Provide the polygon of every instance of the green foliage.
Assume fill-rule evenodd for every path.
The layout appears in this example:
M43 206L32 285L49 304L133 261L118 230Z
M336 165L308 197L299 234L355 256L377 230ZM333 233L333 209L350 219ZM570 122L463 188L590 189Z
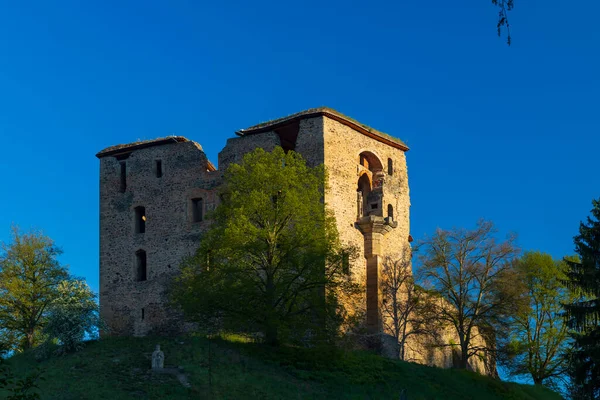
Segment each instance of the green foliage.
M576 299L565 305L568 326L573 330L574 345L570 355L570 371L574 386L573 390L579 398L592 399L600 398L600 200L593 200L592 216L587 218L587 223L580 223L579 234L574 239L577 254L581 261L565 260L568 265L567 278L566 282Z
M0 256L0 342L9 346L10 350L24 350L32 348L42 341L42 329L46 322L47 308L56 297L59 283L68 277L66 268L60 265L57 258L61 253L50 238L37 231L23 233L16 227L12 227L12 243L2 243L1 248L3 252Z
M336 296L337 291L350 284L343 272L343 257L349 250L340 247L333 217L326 209L322 201L324 189L325 173L323 166L310 168L299 154L292 151L286 153L279 147L270 153L258 149L245 155L242 164L232 164L225 173L225 185L221 188L221 203L213 214L210 229L203 238L197 254L183 263L180 276L173 287L172 297L190 319L201 322L203 326L214 326L240 332L262 332L265 341L274 345L281 341L302 341L308 339L329 339L339 323L341 307Z
M31 373L22 378L16 378L11 370L5 362L4 357L6 354L6 348L0 345L0 395L3 391L6 393L4 398L7 400L36 400L41 398L37 391L39 382L44 380L41 376L41 371L37 368Z
M545 388L500 381L467 371L442 369L388 359L362 352L344 352L331 350L323 354L320 349L310 349L287 346L272 347L256 343L242 343L219 339L211 340L213 379L211 391L208 382L208 352L207 339L199 337L189 338L107 338L97 342L88 343L82 351L38 362L28 354L19 355L9 360L14 373L19 376L26 375L34 365L40 365L45 371L46 380L39 384L42 400L149 399L296 399L396 399L404 389L409 400L440 399L452 400L473 399L497 400L504 399L524 400L561 399L558 395ZM192 388L185 388L173 376L149 373L150 361L147 356L159 342L169 364L182 366ZM0 390L0 399L5 394Z
M99 310L95 294L83 280L72 279L63 281L57 287L58 296L49 306L46 326L44 330L45 335L50 341L57 340L59 345L58 352L65 353L77 351L82 348L84 339L93 339L97 337L97 332L100 325Z
M542 384L556 389L561 386L566 377L566 352L570 343L567 326L562 316L562 304L570 301L571 296L564 284L566 266L565 262L553 260L550 254L538 252L527 252L518 260L517 267L520 274L520 281L524 283L527 291L528 305L515 314L512 320L510 332L510 339L507 345L507 358L502 361L509 373L514 376L527 376L536 384Z

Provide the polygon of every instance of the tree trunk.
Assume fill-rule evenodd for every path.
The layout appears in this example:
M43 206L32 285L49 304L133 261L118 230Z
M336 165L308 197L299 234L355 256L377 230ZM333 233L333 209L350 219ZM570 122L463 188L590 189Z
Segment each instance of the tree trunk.
M24 350L28 350L33 348L34 346L34 330L31 330L26 333L26 340L24 344Z
M462 369L468 369L468 347L465 341L462 341L461 349L461 353L459 363L459 368Z
M276 308L275 303L275 287L272 275L267 275L266 292L266 303L269 310L266 310L265 327L265 339L266 343L272 346L276 346L278 343L278 332L277 325L278 321Z
M268 345L275 346L278 344L278 330L274 323L272 321L268 321L267 323L265 335L265 340Z

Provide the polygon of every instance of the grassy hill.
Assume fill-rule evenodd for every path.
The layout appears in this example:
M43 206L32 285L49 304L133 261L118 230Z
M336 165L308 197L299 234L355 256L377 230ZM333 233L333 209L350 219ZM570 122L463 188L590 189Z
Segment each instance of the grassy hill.
M32 355L24 354L13 357L9 362L16 374L23 375L35 367L43 368L45 380L40 383L42 399L70 400L91 399L303 399L398 399L404 388L410 399L561 399L558 395L543 388L502 382L465 371L437 369L410 363L389 360L363 352L331 352L289 348L273 349L254 343L245 343L233 338L210 341L212 385L209 385L208 340L201 338L110 338L90 343L79 353L36 362ZM156 344L160 344L165 354L165 366L182 366L191 388L184 387L175 376L154 374L149 370L151 354Z

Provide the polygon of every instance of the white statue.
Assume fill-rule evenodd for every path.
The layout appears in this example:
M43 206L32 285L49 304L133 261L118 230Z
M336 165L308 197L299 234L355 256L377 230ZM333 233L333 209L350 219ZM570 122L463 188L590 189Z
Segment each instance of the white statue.
M154 370L159 369L163 369L164 367L164 354L161 350L159 345L157 345L155 350L152 355L152 369Z

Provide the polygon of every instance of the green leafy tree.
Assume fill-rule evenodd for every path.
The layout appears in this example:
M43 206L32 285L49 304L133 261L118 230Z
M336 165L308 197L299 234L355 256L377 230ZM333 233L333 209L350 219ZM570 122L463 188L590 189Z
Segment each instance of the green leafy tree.
M481 220L473 230L460 229L446 230L439 229L434 235L423 240L418 247L420 267L431 291L442 297L437 312L440 322L452 328L458 337L459 358L457 367L467 369L470 357L484 353L494 356L496 352L496 339L501 337L506 330L510 319L521 306L523 288L518 284L517 273L513 265L518 252L514 244L514 238L510 237L500 243L494 236L496 232L492 222Z
M566 283L575 296L575 300L565 305L568 326L573 330L572 334L574 342L570 355L570 371L574 392L578 398L591 399L600 399L600 199L592 201L593 205L591 216L587 218L587 223L580 222L579 233L574 239L576 251L580 258L579 262L572 260L566 260L568 267Z
M58 296L49 306L47 320L44 330L45 336L50 340L57 340L59 345L59 353L75 352L81 349L86 338L91 339L96 338L101 322L99 316L99 310L95 294L83 280L72 279L63 281L57 286Z
M322 200L325 187L325 172L323 166L309 168L299 154L292 151L286 153L278 146L272 153L259 149L245 155L241 164L232 164L225 173L225 183L221 190L221 202L212 215L210 228L203 238L197 254L182 264L182 271L173 288L173 298L190 319L212 326L216 323L224 329L251 332L262 332L265 342L274 345L284 340L329 340L339 326L342 307L336 294L351 284L345 273L351 251L340 246L333 216L328 212Z
M567 360L565 356L570 344L570 339L567 326L562 316L563 309L561 304L569 302L570 294L564 284L566 265L563 261L553 260L551 255L539 252L527 252L518 260L517 267L520 274L520 279L526 286L528 304L514 316L512 320L506 358L503 363L512 376L528 376L537 385L544 385L557 389L564 383L566 376Z
M62 253L50 238L39 232L34 231L23 233L16 227L12 227L12 241L8 243L2 243L1 248L3 252L0 256L0 340L9 346L13 350L27 350L42 342L42 329L45 324L48 307L58 295L58 284L68 278L67 269L58 262L57 257Z

